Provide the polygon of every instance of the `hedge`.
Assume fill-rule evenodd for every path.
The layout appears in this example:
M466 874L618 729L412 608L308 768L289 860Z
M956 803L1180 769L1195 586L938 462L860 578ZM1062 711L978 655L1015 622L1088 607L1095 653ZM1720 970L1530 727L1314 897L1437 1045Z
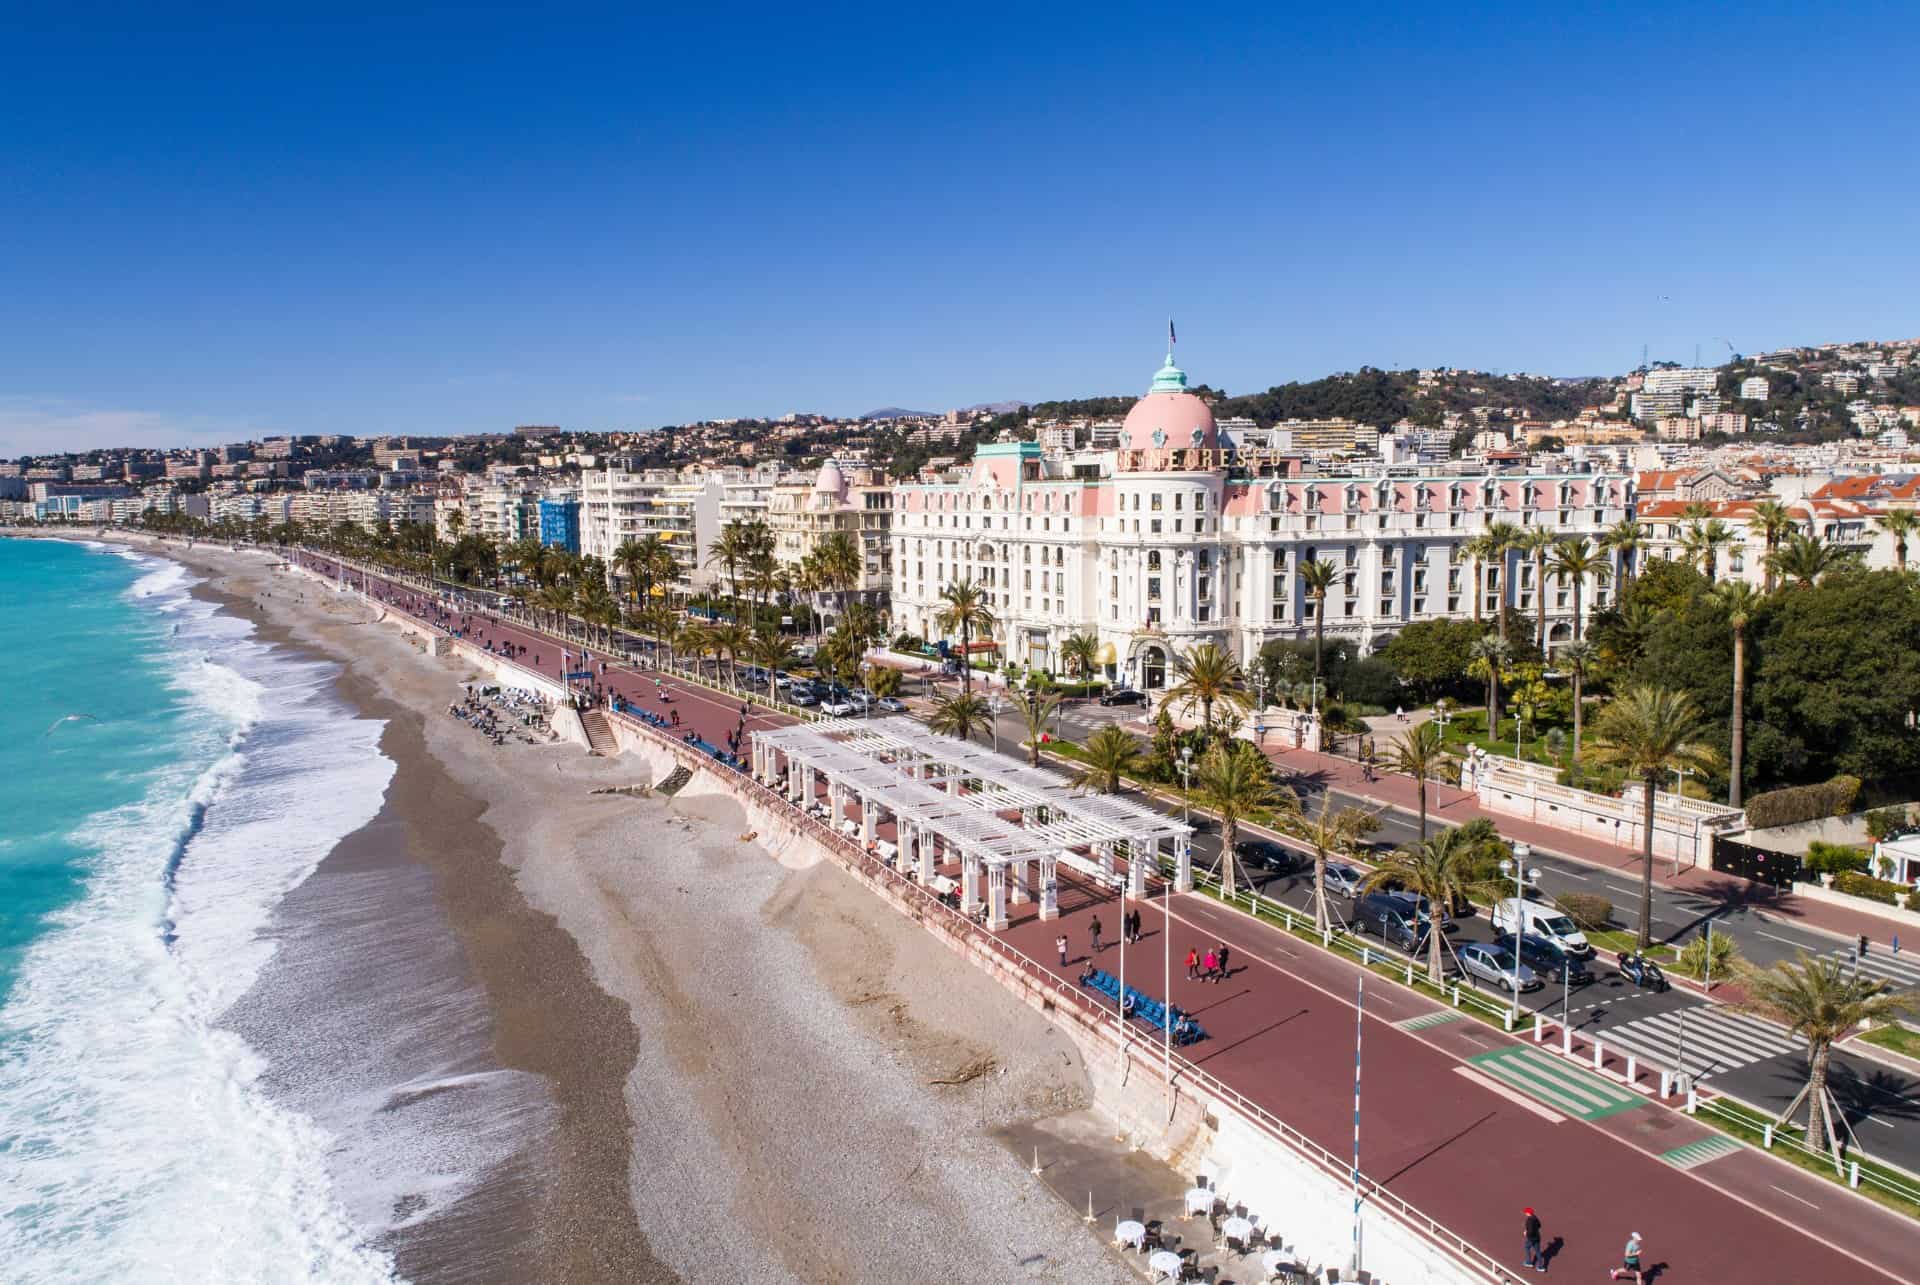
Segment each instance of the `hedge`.
M1555 898L1555 904L1571 918L1583 930L1597 931L1606 928L1611 921L1613 907L1609 899L1599 895L1575 892L1561 894Z
M1748 801L1745 811L1749 827L1756 829L1765 829L1847 814L1861 789L1861 779L1847 775L1837 775L1829 781L1814 785L1788 787L1756 795Z
M1841 892L1888 904L1895 904L1896 894L1907 891L1905 885L1875 878L1857 872L1842 872L1835 877L1834 887Z
M1830 843L1816 840L1810 843L1802 865L1807 871L1817 874L1824 873L1867 872L1869 862L1868 853L1863 849L1847 845Z

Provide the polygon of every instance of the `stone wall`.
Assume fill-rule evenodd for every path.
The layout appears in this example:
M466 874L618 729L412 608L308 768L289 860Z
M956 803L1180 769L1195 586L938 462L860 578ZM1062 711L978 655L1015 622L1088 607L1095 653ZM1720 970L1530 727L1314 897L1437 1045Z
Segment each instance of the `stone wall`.
M1547 765L1497 756L1481 756L1463 769L1463 787L1475 790L1480 806L1496 814L1515 817L1633 852L1642 846L1644 794L1640 783L1628 783L1620 796L1604 795L1559 784L1557 769ZM1653 849L1655 856L1688 865L1709 866L1714 837L1744 823L1743 813L1714 802L1660 792L1656 794Z

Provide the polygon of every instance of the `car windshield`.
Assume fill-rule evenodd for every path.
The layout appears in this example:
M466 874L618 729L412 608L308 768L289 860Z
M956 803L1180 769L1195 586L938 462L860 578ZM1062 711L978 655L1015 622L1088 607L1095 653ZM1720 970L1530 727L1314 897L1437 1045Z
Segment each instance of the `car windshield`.
M1489 947L1478 952L1487 962L1500 969L1509 969L1512 965L1512 957L1505 949Z
M1570 918L1563 916L1555 916L1538 921L1541 927L1548 932L1558 936L1569 936L1575 934L1577 930Z

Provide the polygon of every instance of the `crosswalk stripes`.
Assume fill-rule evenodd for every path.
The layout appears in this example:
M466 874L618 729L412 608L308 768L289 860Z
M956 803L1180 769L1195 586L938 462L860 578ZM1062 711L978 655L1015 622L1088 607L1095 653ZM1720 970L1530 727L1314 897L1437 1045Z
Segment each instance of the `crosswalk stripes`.
M1803 1046L1784 1030L1752 1016L1717 1005L1696 1005L1582 1033L1597 1037L1606 1048L1633 1054L1646 1065L1680 1071L1697 1078L1737 1069L1784 1054L1804 1052ZM1684 1058L1684 1068L1677 1064L1676 1053Z
M1741 1143L1723 1134L1714 1134L1661 1153L1661 1158L1679 1169L1691 1169L1726 1155L1737 1153L1744 1149Z
M1643 1096L1576 1066L1560 1058L1529 1046L1507 1046L1476 1055L1468 1060L1478 1070L1563 1113L1590 1121L1643 1105Z
M1895 956L1883 946L1876 945L1864 959L1858 959L1857 964L1861 972L1889 983L1898 988L1920 988L1920 961L1907 952ZM1857 962L1854 950L1844 947L1828 953L1825 958L1839 960L1850 968Z
M1394 1023L1400 1030L1412 1032L1464 1019L1464 1015L1457 1010L1446 1008L1442 1008Z

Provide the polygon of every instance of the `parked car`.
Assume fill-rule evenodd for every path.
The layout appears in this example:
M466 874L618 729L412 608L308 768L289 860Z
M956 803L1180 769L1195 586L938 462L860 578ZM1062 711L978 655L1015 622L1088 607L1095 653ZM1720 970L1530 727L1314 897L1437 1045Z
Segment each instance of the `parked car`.
M896 697L888 696L880 698L876 701L876 708L883 712L890 713L904 713L907 709L906 705Z
M822 713L836 717L842 717L851 715L857 712L857 706L849 700L842 698L834 698L823 702L820 707Z
M1236 844L1237 857L1243 865L1250 869L1262 870L1278 874L1287 872L1294 868L1296 861L1295 855L1290 851L1277 845L1263 841L1255 840Z
M1432 916L1432 904L1426 896L1418 896L1402 888L1388 886L1380 891L1403 900L1408 911L1416 913L1421 922L1428 922ZM1442 930L1447 931L1454 927L1454 922L1450 914L1443 912L1440 919Z
M1110 688L1100 694L1097 699L1097 703L1102 706L1114 706L1138 704L1144 703L1147 698L1143 692L1128 688Z
M871 692L864 688L856 688L847 694L847 699L863 710L870 708L877 699Z
M1329 893L1351 898L1357 896L1366 877L1366 873L1346 863L1328 862L1325 868L1326 886Z
M792 689L795 680L792 675L783 670L775 670L774 685L781 689Z
M792 687L789 698L794 705L802 707L812 707L820 704L820 700L810 687L795 683Z
M1419 920L1412 899L1393 893L1371 893L1360 898L1353 910L1350 927L1357 933L1372 933L1384 941L1410 953L1423 945L1429 928Z
M1584 958L1564 950L1553 940L1533 934L1523 934L1518 939L1518 952L1521 962L1548 981L1564 981L1571 986L1582 986L1594 980ZM1508 951L1515 950L1515 938L1509 935L1496 940L1495 944Z
M1462 968L1477 989L1482 981L1508 992L1514 991L1517 972L1519 990L1528 991L1540 989L1544 983L1528 966L1515 960L1511 952L1502 946L1488 943L1469 943L1458 948L1457 954Z
M1497 931L1509 934L1516 932L1548 938L1571 954L1589 958L1594 953L1591 945L1569 916L1556 906L1538 901L1509 898L1496 902L1491 911L1491 922Z

